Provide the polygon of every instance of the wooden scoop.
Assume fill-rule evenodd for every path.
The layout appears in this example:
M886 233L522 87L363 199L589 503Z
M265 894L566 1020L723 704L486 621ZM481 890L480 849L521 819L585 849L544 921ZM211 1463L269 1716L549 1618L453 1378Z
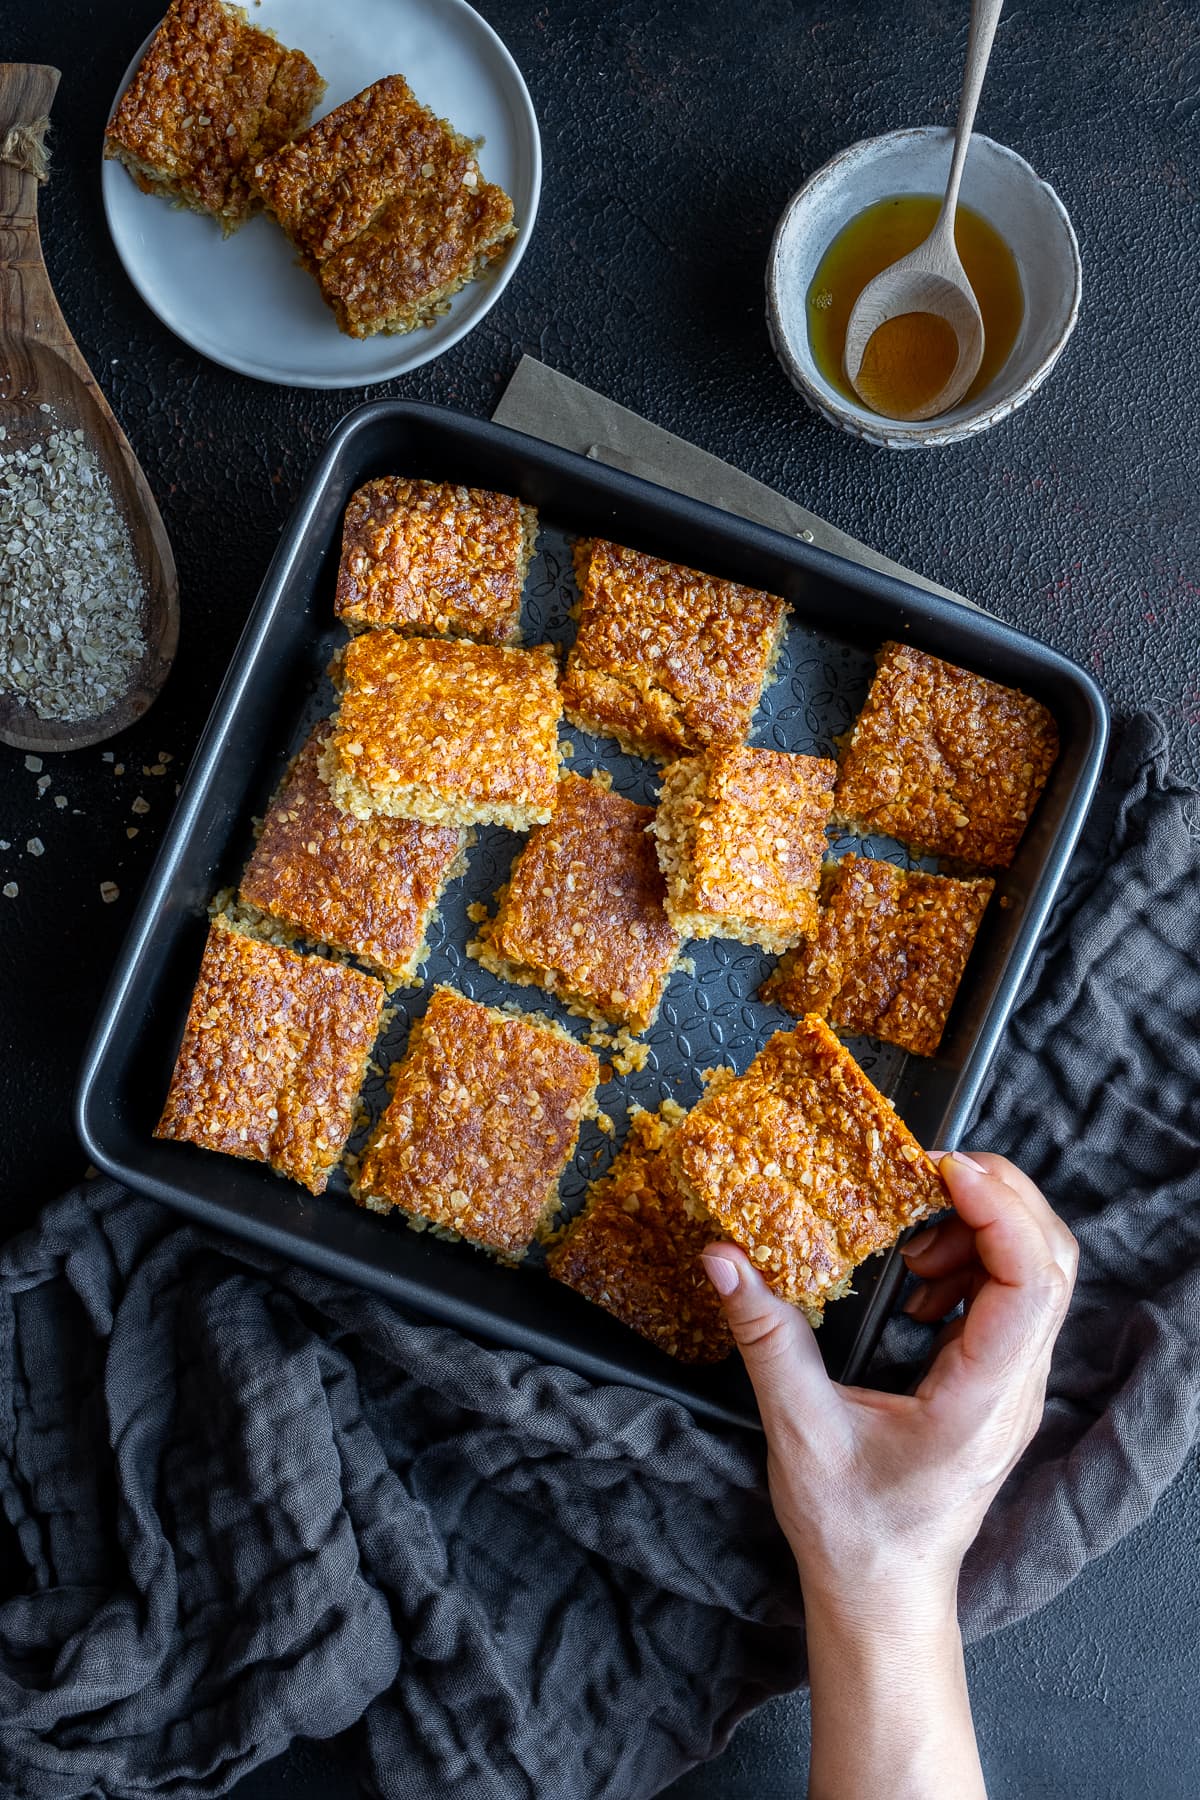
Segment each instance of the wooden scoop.
M859 294L847 323L844 359L846 377L867 405L874 405L869 389L858 385L867 346L874 333L890 319L906 315L931 314L949 324L957 344L957 356L941 389L894 416L911 422L938 417L960 401L978 374L986 342L979 305L958 254L954 232L959 190L970 144L973 124L1004 0L972 0L967 52L953 154L943 203L931 234L917 248L879 273Z
M95 744L127 727L147 710L160 691L171 666L179 635L178 581L173 555L160 514L133 451L74 341L58 308L43 260L37 218L37 176L18 164L30 159L28 145L38 143L61 76L57 69L40 65L0 64L0 146L13 160L0 161L0 421L6 429L6 445L19 448L57 430L79 430L106 474L115 501L127 525L146 591L142 629L147 648L126 692L101 714L75 723L42 719L14 693L0 693L0 741L27 751L59 751ZM38 409L43 403L51 408L49 417Z

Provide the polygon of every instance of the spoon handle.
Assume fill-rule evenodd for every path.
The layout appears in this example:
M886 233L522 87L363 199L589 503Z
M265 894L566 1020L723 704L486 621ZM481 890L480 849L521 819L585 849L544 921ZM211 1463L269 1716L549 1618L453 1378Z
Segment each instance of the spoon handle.
M133 451L75 341L57 303L42 254L38 221L38 186L47 177L40 145L59 81L59 71L49 66L0 63L0 417L10 440L42 437L56 426L81 433L101 467L127 525L146 589L143 623L146 651L123 693L112 698L107 710L78 722L41 718L16 693L0 692L0 743L29 752L60 752L100 742L139 719L161 689L174 659L179 629L178 579L172 551L158 508Z
M932 236L948 236L953 244L953 227L959 192L975 118L993 43L1004 0L972 0L972 4L966 58L952 161L944 199Z
M8 339L35 335L57 350L68 335L55 301L42 256L38 222L38 178L34 171L38 150L59 81L59 70L48 66L0 63L0 331Z
M32 170L60 77L59 70L45 65L0 63L0 182L0 216L6 219L26 220L36 213L36 179Z

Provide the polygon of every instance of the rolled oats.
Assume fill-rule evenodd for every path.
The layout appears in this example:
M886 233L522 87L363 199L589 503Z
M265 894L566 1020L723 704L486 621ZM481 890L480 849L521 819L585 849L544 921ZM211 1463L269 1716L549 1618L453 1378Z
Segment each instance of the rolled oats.
M82 431L51 430L46 443L0 450L0 690L17 696L40 718L76 723L107 711L126 691L144 655L145 588L128 529L99 460L84 441ZM42 766L40 758L30 756L25 766L36 773Z

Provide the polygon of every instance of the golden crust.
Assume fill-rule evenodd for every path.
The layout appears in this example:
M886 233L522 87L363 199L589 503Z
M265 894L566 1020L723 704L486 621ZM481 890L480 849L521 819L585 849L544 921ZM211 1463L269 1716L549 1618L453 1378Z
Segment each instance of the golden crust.
M335 604L337 615L353 626L388 626L416 634L464 636L486 644L517 642L522 589L537 530L537 511L511 496L449 484L390 477L369 482L353 494L345 513Z
M259 192L314 274L343 331L357 337L408 330L431 321L454 293L506 251L515 233L511 198L481 176L475 145L417 101L401 75L381 79L327 115L277 155L260 160L254 171Z
M890 1246L905 1228L949 1203L938 1170L821 1018L809 1014L791 1031L774 1034L743 1076L712 1086L668 1139L666 1154L684 1196L714 1217L723 1233L745 1250L773 1288L818 1323L826 1301L847 1292L854 1268L868 1256Z
M329 724L316 726L270 806L257 846L243 877L239 896L300 934L369 961L392 985L413 980L426 951L426 933L449 877L461 871L465 834L461 829L405 819L358 819L337 809L317 769Z
M378 333L397 335L433 325L461 289L479 278L506 255L516 234L511 200L498 186L480 180L474 189L443 183L439 188L403 196L389 203L359 237L316 269L320 290L344 333L360 340Z
M685 1362L711 1363L728 1355L734 1344L719 1301L697 1258L716 1233L711 1220L690 1210L673 1179L661 1148L670 1127L660 1115L633 1111L626 1140L607 1174L589 1188L586 1208L547 1257L550 1275L607 1311L667 1353Z
M559 698L555 657L548 645L528 650L430 638L411 638L382 630L364 632L344 646L336 672L343 693L320 765L338 806L361 819L377 814L413 817L440 824L499 823L519 831L550 818L557 798Z
M677 566L601 539L579 548L575 564L582 596L578 633L567 663L563 686L565 714L584 729L615 738L632 753L663 758L711 744L737 742L745 737L779 649L786 620L786 603L774 596Z
M436 988L423 1018L414 1024L406 1056L394 1069L393 1095L363 1154L356 1189L362 1202L380 1211L395 1206L509 1257L521 1255L557 1204L558 1181L576 1146L581 1119L592 1111L600 1067L593 1053L545 1020L507 1013L478 1004L447 987Z
M234 932L220 915L212 923L163 1113L155 1130L155 1137L187 1141L209 1149L265 1163L316 1193L322 1192L352 1130L354 1105L380 1021L386 991L382 983L340 963L305 955Z
M866 835L882 832L924 852L986 867L1008 867L1058 754L1058 732L1049 710L1032 698L912 648L891 642L879 651L875 679L844 754L835 796L834 819Z
M655 813L591 781L568 773L561 782L552 820L535 828L518 859L495 919L481 926L479 960L506 979L540 985L583 1015L642 1031L652 1023L680 949L680 940L664 912L665 887L647 831Z
M416 113L424 121L433 117L419 106L403 76L395 74L379 80L321 118L297 140L253 170L259 191L291 241L308 261L318 264L344 247L365 229L398 186L420 181L417 140L405 129ZM440 135L433 120L431 147Z
M304 126L326 85L308 58L248 24L246 11L218 0L173 0L106 129L105 156L123 161L144 192L159 192L219 219L227 233L246 221L257 201L246 177L257 160L275 151Z
M819 1012L843 1031L870 1035L928 1057L936 1053L980 922L995 885L990 878L962 880L916 870L906 871L886 862L851 855L843 858L831 875L822 906L816 943L800 947L782 961L762 989L762 998L797 1013Z
M662 794L653 829L667 886L666 912L683 935L695 938L721 936L780 952L816 930L818 885L837 770L832 760L740 746L715 747L669 766L664 772Z

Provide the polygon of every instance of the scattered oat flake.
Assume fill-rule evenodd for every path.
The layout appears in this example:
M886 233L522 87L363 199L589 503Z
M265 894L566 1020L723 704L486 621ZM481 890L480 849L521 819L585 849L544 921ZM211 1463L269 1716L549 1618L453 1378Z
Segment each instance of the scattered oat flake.
M138 795L131 804L131 811L138 815L142 815L147 814L150 810L150 806L143 796Z
M117 506L104 469L81 433L52 429L41 442L20 447L9 437L0 451L0 692L15 694L39 717L66 722L85 720L106 711L127 688L146 650L142 626L146 593L128 527Z
M28 853L33 856L38 857L44 854L45 847L41 839L35 836L27 840L26 848Z
M36 773L41 771L44 765L41 758L32 754L25 756L24 765L27 771Z
M37 781L37 787L39 795L44 794L51 784L52 779L49 774L43 774Z
M110 880L100 883L100 893L103 903L110 904L119 898L120 890L118 885Z
M117 763L114 767L114 775L119 776L124 774L125 770L125 765L122 763Z
M62 794L58 794L54 796L54 803L57 808L61 809L65 809L68 804L67 796Z
M14 881L8 881L2 889L4 896L11 899L17 897L19 893L19 889L18 884Z
M126 827L126 838L131 840L135 838L139 835L139 827Z
M114 753L111 751L102 752L102 761L110 764L114 762Z

